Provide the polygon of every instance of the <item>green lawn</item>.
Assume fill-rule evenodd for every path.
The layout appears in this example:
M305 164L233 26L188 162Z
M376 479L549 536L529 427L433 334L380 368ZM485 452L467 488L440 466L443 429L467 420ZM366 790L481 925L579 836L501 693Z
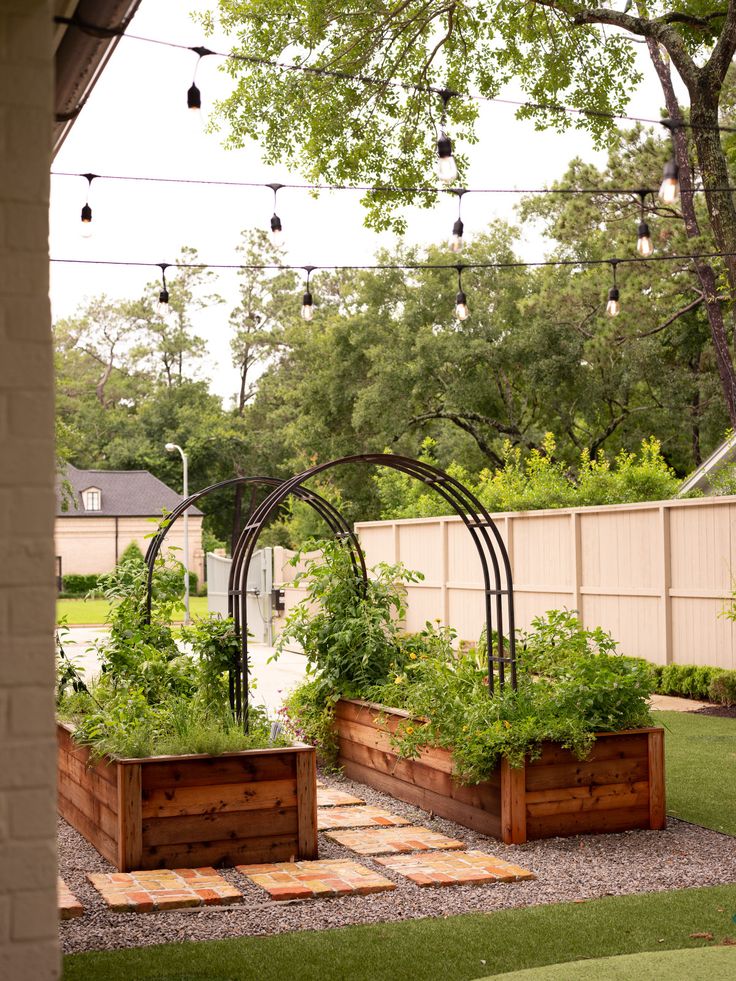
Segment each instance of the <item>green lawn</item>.
M736 975L736 947L727 946L692 950L657 951L592 960L585 960L566 964L530 969L503 975L504 981L643 981L681 981L732 981Z
M66 956L62 981L245 981L252 978L261 981L437 981L462 981L540 966L630 953L710 946L708 941L690 938L693 933L713 933L715 944L736 933L736 885L623 897L609 897L582 903L560 904L454 917L354 927L323 931L305 931L264 938L241 938L203 943L186 943Z
M669 711L654 713L656 722L666 727L665 741L667 796L667 812L688 821L736 836L736 719L721 718Z
M67 621L70 626L79 625L96 625L105 623L109 607L108 601L102 599L58 599L57 604L57 623L63 617L67 617ZM192 616L205 616L208 611L206 596L192 596L190 600L190 612Z

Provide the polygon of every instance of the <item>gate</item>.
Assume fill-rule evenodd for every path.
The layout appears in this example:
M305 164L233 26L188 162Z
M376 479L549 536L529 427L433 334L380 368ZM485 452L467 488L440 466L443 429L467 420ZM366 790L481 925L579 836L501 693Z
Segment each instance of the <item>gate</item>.
M272 619L273 552L270 547L255 552L248 571L246 586L248 623L255 642L271 645L273 640ZM208 605L210 613L218 613L224 617L228 617L228 585L232 559L207 552L206 561L207 565Z

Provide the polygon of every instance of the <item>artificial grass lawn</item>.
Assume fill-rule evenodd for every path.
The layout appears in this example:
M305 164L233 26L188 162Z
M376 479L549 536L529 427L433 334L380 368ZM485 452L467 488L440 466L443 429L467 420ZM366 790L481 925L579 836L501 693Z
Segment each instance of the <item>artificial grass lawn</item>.
M682 978L691 981L731 981L736 975L736 947L727 946L694 950L656 951L622 956L591 961L587 960L514 972L503 975L505 981L643 981L675 981Z
M721 886L498 911L484 916L478 914L279 935L78 954L65 957L63 981L229 981L297 979L303 981L461 981L533 967L636 952L709 946L707 940L690 938L692 933L713 933L716 943L736 933L736 886ZM263 908L264 923L268 918L268 908Z
M62 617L66 617L68 625L99 625L105 623L109 609L109 603L103 599L70 599L57 599L57 624ZM206 616L208 612L207 596L191 596L190 601L190 616Z
M667 812L687 821L736 836L736 719L722 718L669 711L652 713L657 723L665 726Z

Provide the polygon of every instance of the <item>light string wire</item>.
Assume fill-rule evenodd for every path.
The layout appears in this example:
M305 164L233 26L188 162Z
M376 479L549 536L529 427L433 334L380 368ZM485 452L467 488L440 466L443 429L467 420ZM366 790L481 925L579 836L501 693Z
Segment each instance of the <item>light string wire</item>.
M657 194L657 188L632 187L578 188L574 187L552 188L442 188L427 186L315 184L284 183L279 185L279 189L306 191L349 191L399 193L432 193L436 195L479 194L513 194L600 195L629 195L639 197L643 194ZM147 176L80 173L65 171L51 171L51 176L56 177L132 182L231 187L255 189L273 189L274 184L265 182ZM691 188L680 188L679 195L706 193L706 188L699 186ZM708 188L709 193L724 192L736 193L736 186Z
M704 131L736 133L736 126L695 124L683 120L675 123L671 120L649 118L549 103L509 99L455 91L442 87L401 82L391 79L382 79L364 74L356 74L312 65L288 63L252 55L216 51L203 46L192 46L150 37L126 33L128 20L116 27L104 27L90 23L78 17L54 16L54 23L73 27L92 36L105 38L124 37L130 40L193 52L201 57L208 55L282 71L297 72L385 88L389 87L411 92L421 92L442 97L455 98L506 105L522 108L615 121L625 121L645 124Z
M165 263L168 268L215 270L270 271L380 271L401 270L410 271L433 270L458 270L458 262L434 263L321 264L315 265L286 263L282 264L271 263L253 264L187 262ZM504 269L558 267L591 267L615 264L635 264L642 266L657 262L709 260L736 256L736 252L709 252L666 255L653 255L646 257L613 257L597 259L553 259L530 261L465 261L461 263L462 269ZM51 257L51 263L150 268L161 268L162 263L146 261Z

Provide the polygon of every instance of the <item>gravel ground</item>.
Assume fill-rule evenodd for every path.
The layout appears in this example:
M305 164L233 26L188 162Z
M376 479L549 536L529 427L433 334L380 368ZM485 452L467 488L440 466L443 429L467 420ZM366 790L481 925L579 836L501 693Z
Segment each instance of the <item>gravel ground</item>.
M477 848L526 867L537 875L537 881L506 884L421 888L364 857L360 857L320 836L320 858L351 858L376 869L397 883L397 890L390 893L282 903L267 900L265 893L231 869L222 874L245 894L242 905L144 914L109 913L98 894L85 879L86 872L114 870L93 847L63 820L59 821L60 873L86 909L83 918L60 922L61 945L65 953L166 943L273 934L424 917L436 917L550 903L736 882L736 839L671 818L665 831L635 831L618 834L549 839L510 847L359 784L337 777L322 778L327 783L355 793L368 803L383 806L413 822L464 840L469 848Z

